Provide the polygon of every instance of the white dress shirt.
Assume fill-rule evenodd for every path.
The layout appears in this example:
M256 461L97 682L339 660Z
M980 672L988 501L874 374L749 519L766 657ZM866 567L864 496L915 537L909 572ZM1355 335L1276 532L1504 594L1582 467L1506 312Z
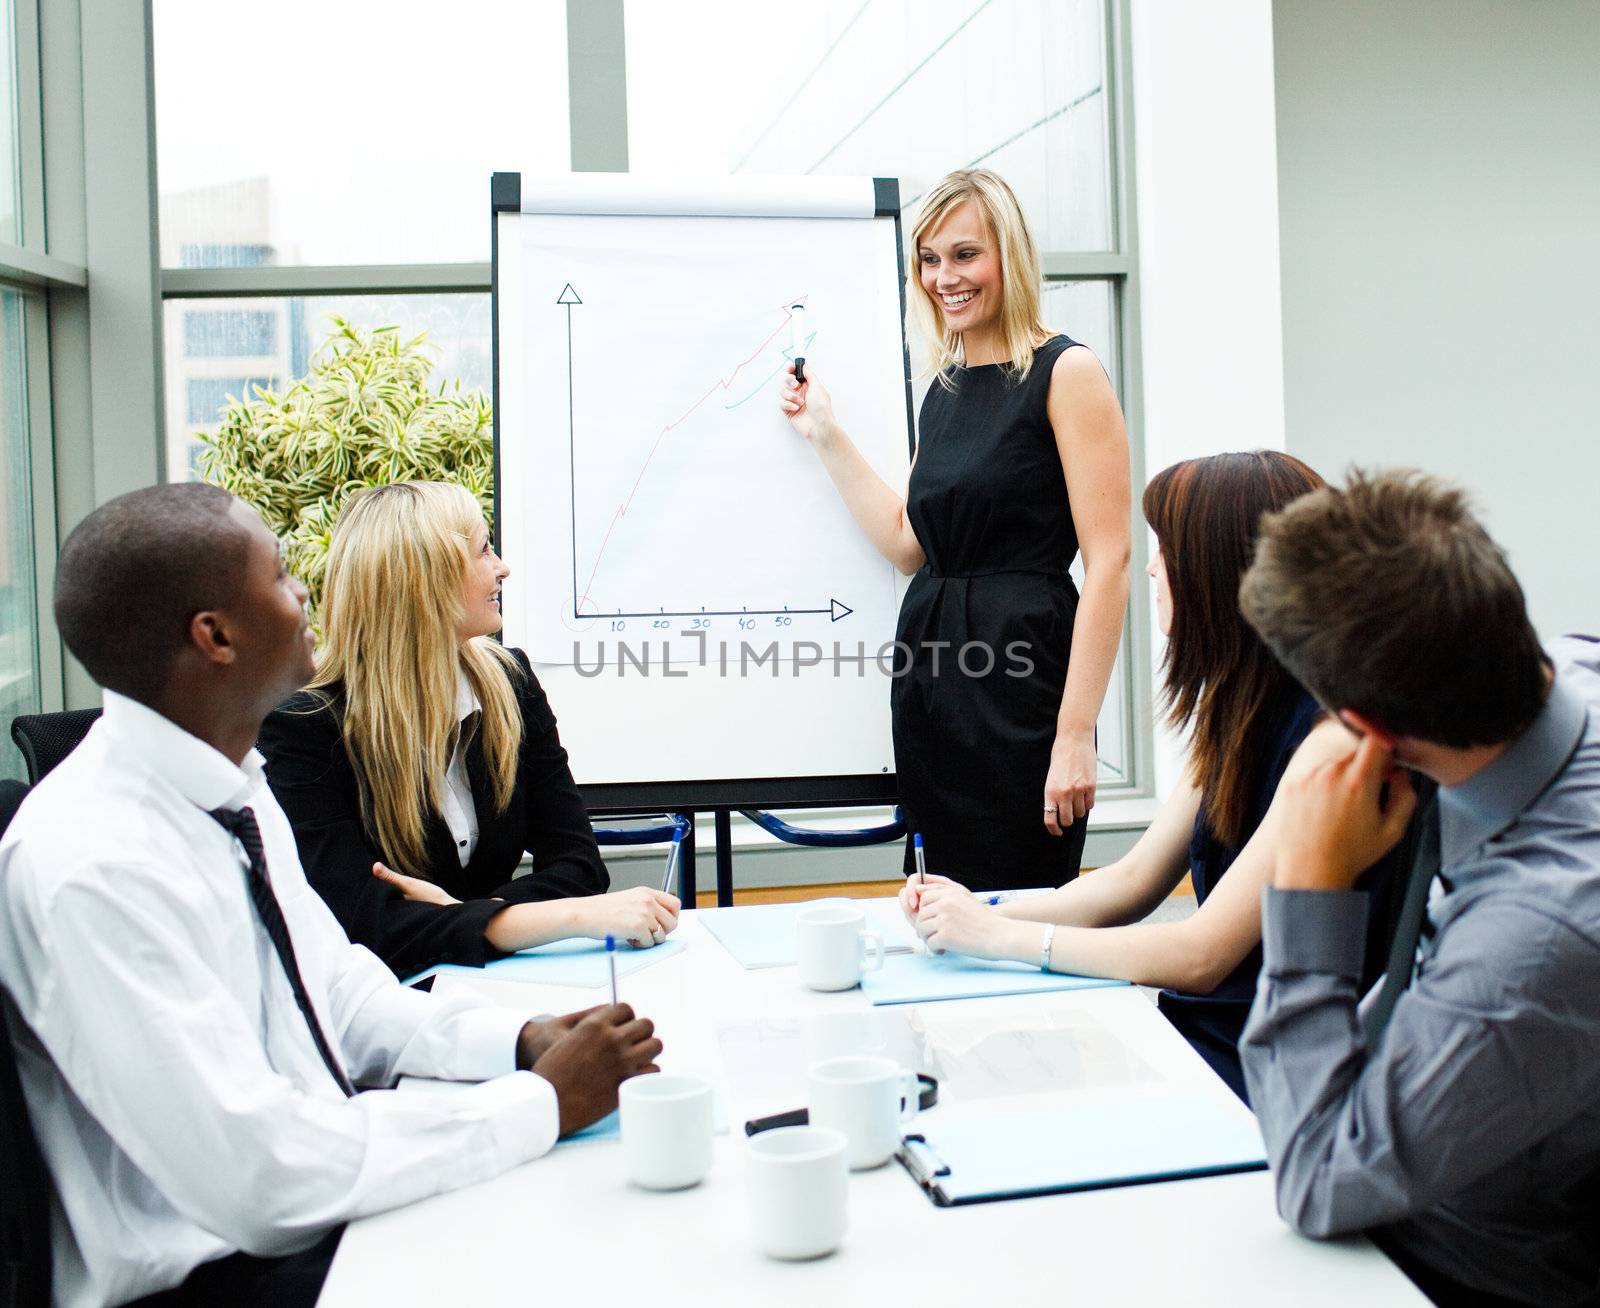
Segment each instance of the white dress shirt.
M108 692L103 716L79 748L30 793L0 844L0 983L9 994L22 1083L53 1184L52 1237L57 1304L113 1305L177 1284L197 1265L236 1250L274 1256L305 1248L338 1223L490 1177L548 1151L558 1133L557 1097L543 1077L513 1070L521 1015L402 988L368 949L353 946L304 877L291 828L268 788L253 750L243 769L148 707ZM357 1085L391 1086L401 1074L483 1083L448 1099L368 1091L347 1099L327 1072L248 894L241 847L207 810L247 805L257 816L273 886L292 938L304 984L329 1039Z
M460 865L464 869L471 860L479 838L479 826L476 809L466 765L466 754L470 739L470 731L479 725L474 715L481 714L481 705L464 672L458 671L458 687L456 709L458 725L452 756L446 772L442 816L450 832Z

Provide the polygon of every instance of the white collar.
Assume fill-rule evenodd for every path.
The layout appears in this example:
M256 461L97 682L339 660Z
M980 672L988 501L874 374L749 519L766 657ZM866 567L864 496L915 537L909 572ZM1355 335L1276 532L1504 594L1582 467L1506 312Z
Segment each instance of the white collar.
M458 722L464 722L472 713L481 712L481 704L464 670L458 667L458 680L456 700L456 715Z
M208 744L148 706L109 690L102 691L105 728L112 743L128 749L148 770L171 784L183 797L203 810L242 807L264 778L262 755L252 747L240 768Z

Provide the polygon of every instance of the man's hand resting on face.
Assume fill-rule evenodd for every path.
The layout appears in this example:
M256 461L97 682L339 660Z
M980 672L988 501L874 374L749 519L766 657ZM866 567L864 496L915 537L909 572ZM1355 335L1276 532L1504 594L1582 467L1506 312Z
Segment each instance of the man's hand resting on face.
M1275 835L1275 886L1288 890L1348 890L1358 877L1399 842L1416 807L1417 795L1407 772L1394 764L1392 744L1376 734L1363 735L1353 748L1336 747L1336 739L1319 726L1291 762L1277 790L1269 816Z

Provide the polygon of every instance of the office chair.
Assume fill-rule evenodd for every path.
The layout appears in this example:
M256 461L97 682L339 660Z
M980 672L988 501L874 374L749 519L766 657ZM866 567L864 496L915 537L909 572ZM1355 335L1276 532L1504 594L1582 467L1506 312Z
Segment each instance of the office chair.
M11 734L28 767L30 783L35 785L67 756L82 740L101 712L100 708L17 716L11 724Z
M28 791L29 787L22 782L6 779L0 779L0 835L3 835Z
M48 1176L33 1133L19 1078L11 1032L10 1000L0 991L0 1175L6 1179L0 1186L0 1308L48 1308L51 1299L50 1196ZM4 832L29 788L19 782L0 779L0 835Z

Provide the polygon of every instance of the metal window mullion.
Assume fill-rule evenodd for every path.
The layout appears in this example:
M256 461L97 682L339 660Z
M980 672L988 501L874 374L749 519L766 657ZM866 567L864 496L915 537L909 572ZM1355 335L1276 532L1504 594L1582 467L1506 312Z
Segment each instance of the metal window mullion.
M57 711L64 707L63 654L53 612L54 575L57 552L57 529L48 306L44 295L25 295L23 305L24 363L27 381L27 407L32 525L36 658L41 711Z
M1125 254L1118 252L1090 252L1046 251L1041 254L1041 264L1045 280L1088 280L1124 277L1129 273L1131 260Z
M1136 493L1130 564L1130 608L1125 647L1131 692L1126 699L1131 760L1130 777L1138 794L1154 795L1154 719L1150 609L1146 576L1147 533L1141 529L1137 511L1138 491L1146 481L1140 298L1141 288L1135 180L1130 0L1105 0L1106 84L1112 89L1108 102L1113 240L1126 265L1123 275L1112 282L1114 324L1117 340L1121 397L1129 438L1131 479Z
M17 134L21 191L20 244L42 253L45 249L45 204L42 143L43 138L38 0L14 0L14 21Z
M37 249L0 243L0 280L24 288L47 289L53 286L81 289L87 286L87 270L82 266L47 254Z
M350 294L373 294L488 293L492 276L488 262L419 264L296 266L262 266L235 268L162 268L160 281L162 299L239 298L271 296L316 296Z
M625 0L567 0L566 15L568 65L570 166L573 172L628 172L629 166L628 113L625 43Z

